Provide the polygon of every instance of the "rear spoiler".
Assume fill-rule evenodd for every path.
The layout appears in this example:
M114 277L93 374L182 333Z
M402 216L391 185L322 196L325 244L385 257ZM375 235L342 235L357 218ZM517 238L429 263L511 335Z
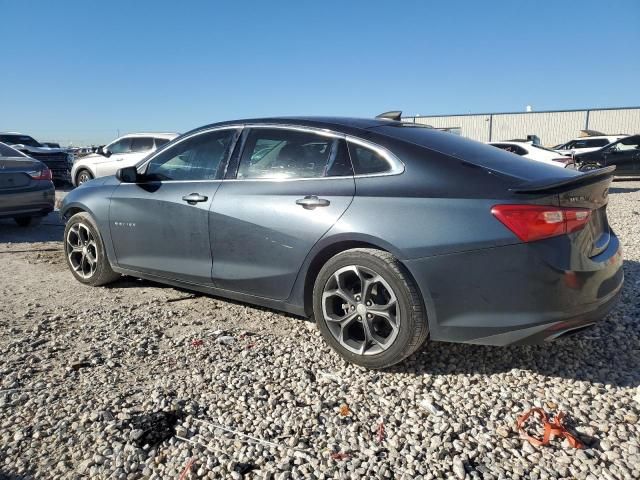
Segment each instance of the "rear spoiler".
M605 167L587 172L581 175L558 179L545 179L521 184L510 189L510 191L517 193L532 193L543 192L556 189L570 185L583 183L584 181L593 180L597 178L611 176L612 172L616 169L615 165Z

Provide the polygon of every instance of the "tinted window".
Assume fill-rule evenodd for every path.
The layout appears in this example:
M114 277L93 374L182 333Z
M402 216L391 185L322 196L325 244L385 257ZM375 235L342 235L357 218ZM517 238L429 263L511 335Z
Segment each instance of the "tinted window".
M336 139L326 170L326 176L353 176L353 171L351 161L349 155L347 143L344 139Z
M26 157L22 153L16 150L1 143L0 144L0 157Z
M312 133L281 129L256 128L250 132L246 142L237 177L242 179L259 178L315 178L325 176L325 171L333 149L333 145L337 143L336 139Z
M572 141L573 145L568 148L576 149L588 148L603 147L609 143L607 139L583 139L579 140Z
M155 138L155 143L156 149L157 149L166 144L171 140L164 138Z
M383 173L391 170L391 165L384 157L377 152L369 148L350 142L349 143L349 150L355 174L357 175L368 174Z
M22 144L27 146L38 147L42 146L36 140L31 137L27 135L13 134L5 134L0 136L0 142L6 143L10 145Z
M108 146L107 149L113 154L117 154L126 153L130 152L131 138L124 138Z
M131 143L130 150L133 152L141 152L151 150L153 147L153 138L147 137L135 137L131 139Z
M519 146L510 144L490 144L493 145L493 146L512 153L522 156L527 154L529 152L523 148Z
M147 168L146 175L153 180L212 180L217 178L217 169L226 158L233 138L236 132L235 130L221 130L197 135L179 143L159 154L150 161Z
M640 149L640 136L632 136L621 140L616 143L612 144L612 149L620 151L632 150L636 149Z

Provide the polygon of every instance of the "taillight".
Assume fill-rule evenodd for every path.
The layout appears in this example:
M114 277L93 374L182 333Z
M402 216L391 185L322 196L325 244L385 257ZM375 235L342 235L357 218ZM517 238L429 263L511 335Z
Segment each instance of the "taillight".
M46 167L44 169L35 171L27 172L30 177L35 180L52 180L52 173L50 169Z
M583 228L589 220L592 211L587 209L532 205L518 205L508 204L506 205L496 205L491 209L491 213L520 239L524 243L574 232Z

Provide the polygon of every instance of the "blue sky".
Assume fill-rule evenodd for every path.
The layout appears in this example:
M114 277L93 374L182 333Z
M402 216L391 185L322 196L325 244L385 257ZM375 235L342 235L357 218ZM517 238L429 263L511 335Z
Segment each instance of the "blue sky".
M185 131L200 125L225 119L278 115L316 115L371 116L389 109L401 109L408 115L523 110L529 103L535 110L640 105L640 1L617 1L371 1L134 1L34 1L0 0L2 61L0 72L0 130L18 130L43 140L81 143L105 143L120 133L135 131Z

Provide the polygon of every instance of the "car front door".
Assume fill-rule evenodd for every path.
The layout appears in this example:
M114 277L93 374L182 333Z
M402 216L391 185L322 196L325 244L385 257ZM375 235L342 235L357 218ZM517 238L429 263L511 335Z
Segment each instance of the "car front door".
M345 140L337 135L283 127L253 127L245 133L244 146L236 161L231 162L225 179L217 193L212 208L210 222L213 258L212 277L217 288L273 299L288 299L300 268L312 247L335 223L348 207L355 193L355 184Z
M606 148L603 154L606 165L616 165L616 175L632 175L640 172L640 136L636 135L622 139Z
M221 181L222 169L239 133L239 129L224 128L201 132L184 138L171 147L160 152L139 168L141 178L138 183L121 183L112 195L110 207L110 229L118 266L130 270L182 281L207 285L211 285L211 248L209 234L209 211Z
M98 165L98 175L103 176L114 175L118 169L135 165L147 155L151 152L154 147L154 142L152 137L131 137L126 139L128 141L126 145L119 146L114 153L110 148L111 156L106 160Z

